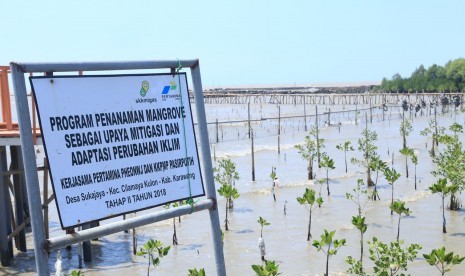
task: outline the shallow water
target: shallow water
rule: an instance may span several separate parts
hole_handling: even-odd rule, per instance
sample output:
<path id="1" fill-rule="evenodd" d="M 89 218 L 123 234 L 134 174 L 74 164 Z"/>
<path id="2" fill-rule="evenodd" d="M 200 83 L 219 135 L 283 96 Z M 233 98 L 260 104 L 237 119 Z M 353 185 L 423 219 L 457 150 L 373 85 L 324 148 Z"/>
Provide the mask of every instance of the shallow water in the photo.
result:
<path id="1" fill-rule="evenodd" d="M 336 238 L 346 238 L 348 243 L 330 261 L 330 275 L 344 275 L 348 265 L 343 261 L 348 255 L 358 259 L 360 253 L 359 232 L 351 223 L 351 217 L 357 213 L 356 205 L 345 197 L 345 192 L 351 192 L 359 178 L 366 178 L 361 168 L 348 162 L 349 172 L 345 173 L 343 153 L 334 148 L 337 144 L 350 140 L 355 148 L 365 123 L 360 121 L 365 116 L 363 111 L 358 114 L 334 114 L 330 120 L 337 123 L 341 122 L 341 126 L 324 126 L 325 117 L 320 116 L 321 138 L 326 139 L 324 151 L 336 161 L 336 169 L 329 172 L 331 196 L 327 196 L 326 188 L 307 180 L 307 163 L 300 156 L 293 145 L 303 142 L 305 135 L 303 118 L 281 120 L 280 154 L 278 154 L 277 120 L 268 120 L 252 123 L 255 133 L 255 169 L 256 181 L 251 181 L 251 155 L 246 123 L 222 124 L 222 139 L 216 144 L 216 125 L 209 125 L 212 154 L 217 159 L 227 157 L 236 163 L 240 178 L 235 184 L 241 195 L 234 203 L 234 209 L 228 215 L 231 230 L 224 233 L 224 251 L 228 275 L 253 275 L 251 264 L 261 264 L 257 241 L 260 234 L 259 215 L 272 224 L 264 228 L 263 235 L 266 242 L 267 259 L 276 260 L 283 275 L 320 275 L 324 273 L 325 257 L 306 241 L 308 219 L 308 210 L 295 201 L 308 187 L 321 190 L 324 202 L 321 208 L 315 208 L 312 215 L 312 234 L 314 239 L 319 237 L 324 229 L 336 230 Z M 394 168 L 402 175 L 395 184 L 394 197 L 404 200 L 412 215 L 402 220 L 400 238 L 405 240 L 406 244 L 419 243 L 423 248 L 415 261 L 409 264 L 408 274 L 417 275 L 438 275 L 436 268 L 428 266 L 421 255 L 442 246 L 461 255 L 465 255 L 465 224 L 463 212 L 446 212 L 448 234 L 442 234 L 440 197 L 429 192 L 427 187 L 435 181 L 430 172 L 435 168 L 427 151 L 431 144 L 431 140 L 418 134 L 426 127 L 430 116 L 412 116 L 414 131 L 407 137 L 408 145 L 414 148 L 419 158 L 417 169 L 418 188 L 414 190 L 414 166 L 409 163 L 410 177 L 405 177 L 405 159 L 398 153 L 403 144 L 398 130 L 401 122 L 400 110 L 394 108 L 388 111 L 383 122 L 379 108 L 374 110 L 373 123 L 368 123 L 368 127 L 378 133 L 378 151 L 382 158 L 390 163 L 394 152 Z M 152 271 L 152 275 L 186 275 L 189 268 L 205 268 L 207 275 L 216 275 L 208 212 L 202 212 L 182 217 L 180 224 L 176 219 L 177 234 L 179 245 L 172 247 L 168 255 L 162 259 L 159 267 Z M 132 238 L 130 233 L 120 233 L 102 238 L 97 242 L 92 242 L 93 262 L 82 265 L 85 275 L 146 275 L 147 259 L 132 255 Z M 375 236 L 385 242 L 395 241 L 397 230 L 397 216 L 391 216 L 389 210 L 391 186 L 380 176 L 378 191 L 382 200 L 368 203 L 365 212 L 368 229 L 364 236 L 366 242 Z M 206 105 L 208 122 L 247 119 L 247 105 Z M 139 247 L 149 238 L 158 239 L 166 245 L 171 245 L 173 221 L 169 220 L 137 229 Z M 17 253 L 11 267 L 0 269 L 0 275 L 32 274 L 35 268 L 33 250 L 26 253 Z M 253 104 L 251 108 L 252 119 L 271 117 L 277 117 L 277 106 L 273 104 Z M 71 251 L 62 250 L 63 267 L 65 271 L 78 268 L 77 246 L 73 246 Z M 452 112 L 438 115 L 438 123 L 447 128 L 453 121 L 464 124 L 465 114 Z M 277 170 L 281 186 L 277 190 L 277 202 L 273 201 L 269 176 L 273 165 Z M 51 204 L 51 237 L 62 235 L 54 204 Z M 303 114 L 302 106 L 281 105 L 281 116 Z M 449 275 L 465 275 L 465 263 L 454 267 Z M 220 220 L 224 225 L 225 202 L 220 196 L 219 203 Z M 341 106 L 318 106 L 319 112 L 342 110 Z M 371 272 L 371 264 L 368 258 L 368 246 L 365 241 L 365 263 Z M 50 256 L 50 267 L 54 272 L 55 251 Z M 362 155 L 356 150 L 348 153 L 348 159 Z M 326 172 L 321 168 L 317 173 L 317 178 L 323 178 Z M 315 107 L 307 104 L 307 114 L 314 113 Z M 316 119 L 309 117 L 307 123 L 309 129 Z M 42 150 L 38 156 L 38 163 L 42 160 Z M 33 246 L 29 232 L 29 248 Z M 286 204 L 287 215 L 283 213 Z"/>

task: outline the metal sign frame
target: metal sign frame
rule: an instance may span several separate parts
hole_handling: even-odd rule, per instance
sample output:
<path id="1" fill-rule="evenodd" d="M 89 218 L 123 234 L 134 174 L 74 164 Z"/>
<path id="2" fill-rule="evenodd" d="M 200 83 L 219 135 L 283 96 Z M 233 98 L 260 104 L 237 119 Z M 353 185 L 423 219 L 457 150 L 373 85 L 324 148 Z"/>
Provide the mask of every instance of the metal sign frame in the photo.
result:
<path id="1" fill-rule="evenodd" d="M 50 275 L 48 253 L 53 250 L 77 243 L 156 222 L 204 210 L 209 210 L 210 221 L 216 264 L 217 275 L 226 275 L 220 224 L 217 206 L 216 194 L 211 157 L 208 138 L 208 133 L 199 63 L 198 59 L 190 60 L 140 61 L 118 62 L 54 63 L 10 63 L 20 131 L 20 136 L 29 204 L 31 212 L 31 223 L 34 240 L 34 249 L 37 275 Z M 200 150 L 202 162 L 201 166 L 204 179 L 204 184 L 207 198 L 196 203 L 192 206 L 188 205 L 166 210 L 154 212 L 140 216 L 107 224 L 94 228 L 83 230 L 75 233 L 47 239 L 45 235 L 37 167 L 35 155 L 25 78 L 24 73 L 40 73 L 45 72 L 49 74 L 56 72 L 96 71 L 171 69 L 172 73 L 180 65 L 190 68 L 195 100 L 195 104 L 199 134 Z"/>

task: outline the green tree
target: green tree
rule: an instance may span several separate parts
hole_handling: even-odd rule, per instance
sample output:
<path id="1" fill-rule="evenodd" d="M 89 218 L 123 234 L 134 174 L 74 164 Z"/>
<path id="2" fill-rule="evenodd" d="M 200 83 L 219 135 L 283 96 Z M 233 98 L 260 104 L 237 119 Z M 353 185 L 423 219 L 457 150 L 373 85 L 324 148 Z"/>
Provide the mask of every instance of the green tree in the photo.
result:
<path id="1" fill-rule="evenodd" d="M 389 245 L 384 243 L 380 241 L 374 236 L 372 241 L 368 242 L 370 247 L 370 258 L 374 263 L 374 271 L 375 275 L 386 276 L 392 276 L 397 274 L 400 270 L 407 271 L 408 266 L 408 262 L 412 262 L 416 257 L 419 250 L 421 250 L 422 246 L 418 244 L 412 244 L 405 249 L 401 247 L 404 242 L 403 240 L 391 242 Z"/>
<path id="2" fill-rule="evenodd" d="M 302 197 L 297 197 L 296 200 L 302 205 L 308 204 L 309 206 L 308 211 L 309 209 L 309 220 L 307 237 L 307 241 L 308 241 L 312 238 L 311 231 L 312 211 L 312 210 L 315 203 L 317 203 L 320 207 L 324 200 L 320 197 L 316 198 L 316 194 L 314 190 L 307 188 L 306 188 L 305 192 Z"/>
<path id="3" fill-rule="evenodd" d="M 400 175 L 394 168 L 391 169 L 387 167 L 388 168 L 385 168 L 384 174 L 385 178 L 391 186 L 391 205 L 393 205 L 394 201 L 394 183 L 399 179 Z M 391 208 L 391 215 L 393 215 L 393 211 Z"/>
<path id="4" fill-rule="evenodd" d="M 142 256 L 145 258 L 147 255 L 148 259 L 148 265 L 147 274 L 148 276 L 150 272 L 150 268 L 151 264 L 155 267 L 154 268 L 160 264 L 160 259 L 168 254 L 169 250 L 170 250 L 170 246 L 165 247 L 164 248 L 162 243 L 158 240 L 154 240 L 150 238 L 137 253 L 137 256 Z"/>
<path id="5" fill-rule="evenodd" d="M 354 151 L 354 148 L 352 146 L 350 141 L 344 141 L 346 142 L 336 145 L 336 147 L 337 149 L 342 151 L 344 152 L 345 170 L 346 174 L 348 172 L 347 159 L 347 152 L 350 151 Z"/>
<path id="6" fill-rule="evenodd" d="M 229 226 L 228 215 L 228 211 L 231 207 L 230 203 L 233 199 L 237 199 L 239 196 L 237 189 L 230 184 L 223 184 L 217 191 L 221 196 L 225 197 L 226 201 L 225 224 L 225 230 L 228 231 L 229 229 L 228 224 Z"/>
<path id="7" fill-rule="evenodd" d="M 321 163 L 321 167 L 323 167 L 326 171 L 326 183 L 328 196 L 330 195 L 329 182 L 329 171 L 331 168 L 331 170 L 335 169 L 334 162 L 334 160 L 330 158 L 329 157 L 327 154 L 323 154 Z"/>
<path id="8" fill-rule="evenodd" d="M 371 163 L 373 159 L 378 156 L 377 151 L 377 146 L 373 143 L 378 139 L 376 131 L 371 131 L 366 128 L 362 132 L 362 138 L 358 138 L 358 150 L 363 154 L 363 158 L 361 159 L 352 158 L 351 160 L 352 162 L 361 166 L 365 168 L 367 173 L 367 180 L 366 182 L 368 186 L 373 186 L 374 184 L 371 178 Z"/>
<path id="9" fill-rule="evenodd" d="M 444 247 L 437 249 L 433 249 L 430 254 L 423 254 L 424 257 L 427 263 L 432 266 L 434 265 L 441 273 L 441 275 L 445 275 L 447 273 L 445 272 L 450 272 L 453 266 L 461 263 L 465 258 L 458 255 L 454 255 L 454 253 L 452 252 L 446 252 L 445 247 Z"/>
<path id="10" fill-rule="evenodd" d="M 447 233 L 446 228 L 445 207 L 445 197 L 446 197 L 453 191 L 457 190 L 459 188 L 455 185 L 448 186 L 447 183 L 447 179 L 445 178 L 440 178 L 436 183 L 429 187 L 429 190 L 433 193 L 437 193 L 441 196 L 442 202 L 442 207 L 443 227 L 443 233 Z"/>
<path id="11" fill-rule="evenodd" d="M 405 207 L 405 202 L 401 201 L 394 201 L 390 206 L 391 211 L 393 211 L 397 214 L 399 215 L 398 221 L 397 240 L 398 241 L 399 241 L 400 229 L 400 224 L 402 215 L 408 216 L 411 213 L 409 209 Z"/>
<path id="12" fill-rule="evenodd" d="M 230 185 L 235 188 L 235 181 L 239 179 L 239 175 L 237 171 L 236 170 L 236 164 L 231 160 L 229 159 L 219 160 L 218 167 L 214 167 L 214 177 L 215 181 L 221 185 Z M 229 208 L 232 209 L 234 204 L 233 205 L 233 200 L 229 200 Z"/>
<path id="13" fill-rule="evenodd" d="M 344 239 L 339 240 L 335 239 L 334 238 L 335 231 L 333 231 L 329 232 L 325 229 L 323 234 L 320 236 L 321 240 L 315 240 L 312 245 L 319 251 L 322 251 L 326 256 L 326 271 L 324 275 L 328 276 L 329 274 L 329 260 L 332 256 L 336 255 L 338 251 L 341 247 L 346 245 L 346 240 Z M 333 248 L 330 247 L 333 246 Z"/>
<path id="14" fill-rule="evenodd" d="M 268 226 L 271 224 L 268 222 L 260 216 L 259 215 L 259 219 L 256 221 L 260 224 L 261 228 L 261 232 L 260 233 L 261 237 L 263 237 L 263 228 L 264 226 Z"/>
<path id="15" fill-rule="evenodd" d="M 252 265 L 252 268 L 255 272 L 257 276 L 272 276 L 279 275 L 282 273 L 279 273 L 279 265 L 276 264 L 275 261 L 273 261 L 265 260 L 265 266 L 261 265 Z"/>

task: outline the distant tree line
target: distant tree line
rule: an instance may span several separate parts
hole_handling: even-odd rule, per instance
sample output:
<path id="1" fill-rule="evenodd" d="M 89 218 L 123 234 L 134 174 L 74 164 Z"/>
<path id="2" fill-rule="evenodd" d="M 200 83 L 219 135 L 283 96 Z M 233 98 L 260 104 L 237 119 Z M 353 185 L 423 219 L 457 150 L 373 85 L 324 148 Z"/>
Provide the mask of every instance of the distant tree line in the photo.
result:
<path id="1" fill-rule="evenodd" d="M 383 78 L 381 85 L 374 90 L 379 90 L 387 92 L 402 92 L 406 93 L 421 92 L 438 92 L 442 93 L 457 92 L 465 92 L 465 58 L 460 58 L 455 60 L 447 62 L 445 66 L 442 66 L 434 64 L 427 69 L 421 64 L 408 78 L 402 78 L 399 73 L 394 74 L 390 80 Z"/>

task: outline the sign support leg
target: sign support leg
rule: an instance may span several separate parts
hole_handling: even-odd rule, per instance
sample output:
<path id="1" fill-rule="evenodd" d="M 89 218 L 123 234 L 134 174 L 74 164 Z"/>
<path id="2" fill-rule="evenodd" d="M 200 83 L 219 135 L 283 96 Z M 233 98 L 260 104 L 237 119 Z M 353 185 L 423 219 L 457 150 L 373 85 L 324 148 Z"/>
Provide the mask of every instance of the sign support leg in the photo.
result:
<path id="1" fill-rule="evenodd" d="M 46 240 L 42 212 L 42 208 L 37 170 L 37 165 L 35 160 L 35 156 L 30 117 L 24 74 L 19 66 L 15 63 L 11 63 L 11 75 L 12 73 L 17 109 L 17 114 L 20 130 L 20 136 L 22 147 L 22 153 L 25 171 L 26 182 L 28 191 L 28 200 L 30 208 L 31 224 L 34 237 L 34 249 L 37 274 L 41 276 L 50 274 L 48 263 L 48 253 L 43 250 L 43 244 Z"/>
<path id="2" fill-rule="evenodd" d="M 215 257 L 216 261 L 217 275 L 222 276 L 226 275 L 226 270 L 224 258 L 222 237 L 219 216 L 218 212 L 216 194 L 211 158 L 208 136 L 208 132 L 207 125 L 201 81 L 200 69 L 198 65 L 191 67 L 191 72 L 195 95 L 195 101 L 198 124 L 200 142 L 203 159 L 203 167 L 205 175 L 206 196 L 214 200 L 215 204 L 209 211 Z"/>

